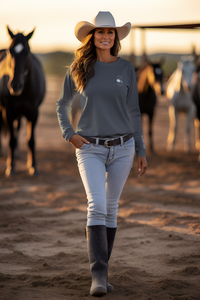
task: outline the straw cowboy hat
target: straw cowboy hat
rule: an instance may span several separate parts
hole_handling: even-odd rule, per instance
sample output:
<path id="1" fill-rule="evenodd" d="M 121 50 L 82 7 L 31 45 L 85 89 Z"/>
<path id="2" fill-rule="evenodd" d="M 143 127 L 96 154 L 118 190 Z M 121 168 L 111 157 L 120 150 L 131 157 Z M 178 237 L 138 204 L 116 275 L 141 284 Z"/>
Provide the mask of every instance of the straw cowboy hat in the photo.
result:
<path id="1" fill-rule="evenodd" d="M 119 39 L 120 40 L 124 39 L 129 33 L 131 28 L 131 23 L 129 22 L 120 27 L 116 26 L 114 17 L 113 16 L 110 12 L 100 11 L 92 21 L 94 24 L 84 21 L 79 21 L 75 27 L 75 35 L 79 41 L 81 41 L 88 35 L 90 31 L 96 28 L 103 28 L 101 27 L 108 28 L 115 28 L 117 31 Z"/>

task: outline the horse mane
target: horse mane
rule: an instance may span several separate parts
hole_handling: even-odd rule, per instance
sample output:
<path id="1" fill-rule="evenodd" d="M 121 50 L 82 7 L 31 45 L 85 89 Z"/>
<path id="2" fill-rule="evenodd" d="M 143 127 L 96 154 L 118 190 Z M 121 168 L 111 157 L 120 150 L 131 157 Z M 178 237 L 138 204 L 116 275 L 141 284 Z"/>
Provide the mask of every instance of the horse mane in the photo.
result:
<path id="1" fill-rule="evenodd" d="M 1 49 L 0 52 L 0 63 L 6 56 L 6 49 Z"/>
<path id="2" fill-rule="evenodd" d="M 182 70 L 179 66 L 172 74 L 169 79 L 167 83 L 166 91 L 166 95 L 168 99 L 171 99 L 173 96 L 175 92 L 179 92 L 181 88 L 182 71 Z"/>
<path id="3" fill-rule="evenodd" d="M 140 93 L 147 92 L 148 88 L 148 85 L 152 87 L 155 82 L 155 79 L 154 70 L 152 66 L 151 65 L 147 65 L 146 67 L 141 70 L 138 70 L 138 82 L 137 80 L 138 92 Z"/>
<path id="4" fill-rule="evenodd" d="M 0 62 L 0 78 L 4 76 L 4 75 L 8 75 L 10 78 L 12 75 L 10 65 L 10 63 L 13 63 L 13 60 L 11 55 L 9 51 L 7 49 L 6 54 L 2 60 Z"/>

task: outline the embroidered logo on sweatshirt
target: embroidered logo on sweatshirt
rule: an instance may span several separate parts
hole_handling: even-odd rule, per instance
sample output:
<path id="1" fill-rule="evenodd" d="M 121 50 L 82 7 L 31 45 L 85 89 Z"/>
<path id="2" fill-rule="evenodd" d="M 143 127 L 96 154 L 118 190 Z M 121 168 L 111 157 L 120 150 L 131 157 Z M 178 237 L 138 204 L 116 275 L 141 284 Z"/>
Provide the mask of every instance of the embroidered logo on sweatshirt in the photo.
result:
<path id="1" fill-rule="evenodd" d="M 123 84 L 122 76 L 118 75 L 116 79 L 117 84 L 118 86 L 122 86 Z"/>

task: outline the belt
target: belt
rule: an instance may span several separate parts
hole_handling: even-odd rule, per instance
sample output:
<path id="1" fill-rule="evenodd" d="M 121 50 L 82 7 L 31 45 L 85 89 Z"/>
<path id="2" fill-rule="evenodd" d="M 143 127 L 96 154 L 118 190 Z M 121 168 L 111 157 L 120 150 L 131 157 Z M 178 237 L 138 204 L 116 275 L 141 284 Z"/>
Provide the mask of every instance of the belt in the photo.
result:
<path id="1" fill-rule="evenodd" d="M 121 144 L 121 138 L 116 138 L 112 139 L 106 139 L 108 140 L 99 139 L 98 143 L 99 145 L 103 145 L 107 148 L 109 148 L 113 146 L 115 146 L 119 144 Z M 122 137 L 123 143 L 124 143 L 133 137 L 133 134 L 128 134 Z M 87 137 L 83 137 L 86 139 L 91 143 L 96 144 L 96 138 Z"/>

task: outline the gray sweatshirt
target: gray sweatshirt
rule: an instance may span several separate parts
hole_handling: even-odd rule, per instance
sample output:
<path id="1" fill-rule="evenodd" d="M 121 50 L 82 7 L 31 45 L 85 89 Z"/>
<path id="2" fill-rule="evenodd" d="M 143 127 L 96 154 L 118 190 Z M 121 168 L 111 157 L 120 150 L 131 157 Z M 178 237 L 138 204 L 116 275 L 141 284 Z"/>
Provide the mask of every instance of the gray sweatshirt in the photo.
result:
<path id="1" fill-rule="evenodd" d="M 133 65 L 128 61 L 119 58 L 115 63 L 104 63 L 97 60 L 94 65 L 95 75 L 89 79 L 86 86 L 80 96 L 82 113 L 78 125 L 76 129 L 76 133 L 87 138 L 87 137 L 111 138 L 133 133 L 136 151 L 137 156 L 145 156 L 145 147 L 142 130 L 141 121 L 141 115 L 139 107 L 138 98 L 137 84 L 135 71 Z M 62 132 L 64 138 L 69 141 L 70 139 L 75 133 L 70 123 L 71 108 L 73 99 L 76 93 L 75 85 L 70 74 L 70 68 L 68 68 L 60 98 L 57 102 L 57 113 L 59 122 Z"/>

